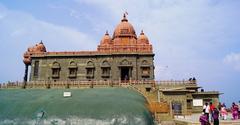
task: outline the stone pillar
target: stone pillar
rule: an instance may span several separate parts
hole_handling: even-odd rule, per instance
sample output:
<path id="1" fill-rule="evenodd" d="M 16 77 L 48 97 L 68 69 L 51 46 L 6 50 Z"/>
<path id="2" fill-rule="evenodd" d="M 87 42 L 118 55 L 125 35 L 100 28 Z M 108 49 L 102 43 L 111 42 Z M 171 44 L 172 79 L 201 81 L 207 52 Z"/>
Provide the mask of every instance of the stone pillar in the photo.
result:
<path id="1" fill-rule="evenodd" d="M 24 82 L 27 82 L 28 76 L 28 64 L 25 64 L 25 71 L 24 78 Z"/>
<path id="2" fill-rule="evenodd" d="M 24 76 L 23 87 L 25 90 L 26 86 L 28 77 L 28 64 L 25 64 L 25 71 Z"/>

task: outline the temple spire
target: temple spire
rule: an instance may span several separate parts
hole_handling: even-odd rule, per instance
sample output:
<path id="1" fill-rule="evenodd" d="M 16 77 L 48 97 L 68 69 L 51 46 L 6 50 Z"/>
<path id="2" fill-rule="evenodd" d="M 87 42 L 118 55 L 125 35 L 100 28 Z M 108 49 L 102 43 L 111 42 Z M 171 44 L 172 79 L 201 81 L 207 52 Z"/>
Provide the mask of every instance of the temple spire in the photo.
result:
<path id="1" fill-rule="evenodd" d="M 109 35 L 108 31 L 107 29 L 105 35 Z"/>
<path id="2" fill-rule="evenodd" d="M 126 11 L 123 15 L 123 19 L 120 21 L 124 22 L 128 22 L 127 17 L 126 19 L 126 15 L 128 15 L 128 13 Z"/>
<path id="3" fill-rule="evenodd" d="M 140 35 L 144 35 L 144 33 L 142 29 Z"/>

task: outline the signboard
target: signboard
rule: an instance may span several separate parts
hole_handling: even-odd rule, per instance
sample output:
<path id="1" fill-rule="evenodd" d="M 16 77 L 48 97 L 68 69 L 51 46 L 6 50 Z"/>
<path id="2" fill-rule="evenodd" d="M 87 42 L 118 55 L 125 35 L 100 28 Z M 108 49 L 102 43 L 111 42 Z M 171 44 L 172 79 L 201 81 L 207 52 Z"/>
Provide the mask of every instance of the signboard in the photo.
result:
<path id="1" fill-rule="evenodd" d="M 193 99 L 193 106 L 203 106 L 203 100 L 201 99 Z"/>
<path id="2" fill-rule="evenodd" d="M 71 92 L 64 92 L 63 95 L 65 97 L 71 97 Z"/>

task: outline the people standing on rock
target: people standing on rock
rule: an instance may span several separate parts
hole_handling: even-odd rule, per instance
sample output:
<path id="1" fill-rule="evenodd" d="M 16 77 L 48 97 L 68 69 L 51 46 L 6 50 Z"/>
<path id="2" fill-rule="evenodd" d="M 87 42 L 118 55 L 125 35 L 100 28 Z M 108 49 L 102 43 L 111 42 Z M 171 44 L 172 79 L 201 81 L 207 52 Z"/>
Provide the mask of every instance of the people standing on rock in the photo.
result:
<path id="1" fill-rule="evenodd" d="M 189 80 L 190 82 L 190 84 L 195 84 L 196 80 L 196 78 L 194 76 L 193 78 L 189 78 L 188 82 Z"/>
<path id="2" fill-rule="evenodd" d="M 240 119 L 240 100 L 238 103 L 238 119 Z"/>
<path id="3" fill-rule="evenodd" d="M 200 116 L 199 121 L 201 124 L 202 125 L 210 125 L 210 124 L 208 120 L 208 115 L 205 113 L 204 113 Z M 203 108 L 203 112 L 206 112 L 204 110 Z"/>
<path id="4" fill-rule="evenodd" d="M 209 111 L 210 115 L 211 122 L 213 122 L 213 111 L 215 107 L 211 101 L 210 104 L 210 113 Z"/>
<path id="5" fill-rule="evenodd" d="M 219 102 L 217 107 L 218 111 L 221 112 L 222 107 L 222 106 L 221 102 Z M 219 117 L 222 117 L 221 113 L 219 115 Z"/>
<path id="6" fill-rule="evenodd" d="M 231 109 L 233 120 L 237 120 L 238 118 L 238 109 L 239 111 L 238 105 L 236 105 L 233 101 Z"/>
<path id="7" fill-rule="evenodd" d="M 210 108 L 207 102 L 206 102 L 204 106 L 203 107 L 204 114 L 206 114 L 209 122 L 209 116 Z"/>
<path id="8" fill-rule="evenodd" d="M 191 79 L 194 81 L 196 81 L 196 78 L 194 77 Z"/>
<path id="9" fill-rule="evenodd" d="M 222 107 L 220 111 L 221 113 L 221 118 L 222 120 L 226 120 L 227 118 L 228 113 L 227 112 L 226 107 Z"/>
<path id="10" fill-rule="evenodd" d="M 224 104 L 223 102 L 222 107 L 225 107 L 226 108 L 225 102 Z"/>
<path id="11" fill-rule="evenodd" d="M 192 81 L 192 78 L 189 78 L 189 81 Z"/>
<path id="12" fill-rule="evenodd" d="M 219 106 L 217 106 L 219 111 L 221 111 L 222 105 L 220 101 L 218 105 Z"/>
<path id="13" fill-rule="evenodd" d="M 219 125 L 219 110 L 216 108 L 214 108 L 212 112 L 213 124 L 215 125 Z"/>

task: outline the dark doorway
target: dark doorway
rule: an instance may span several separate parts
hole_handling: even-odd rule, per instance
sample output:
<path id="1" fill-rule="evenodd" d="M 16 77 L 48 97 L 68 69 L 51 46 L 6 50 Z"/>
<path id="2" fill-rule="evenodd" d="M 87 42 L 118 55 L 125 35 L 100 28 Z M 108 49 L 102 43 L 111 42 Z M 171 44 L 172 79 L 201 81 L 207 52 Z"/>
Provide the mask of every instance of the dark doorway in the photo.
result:
<path id="1" fill-rule="evenodd" d="M 130 76 L 129 75 L 129 68 L 127 67 L 122 67 L 121 70 L 121 80 L 128 81 Z"/>

